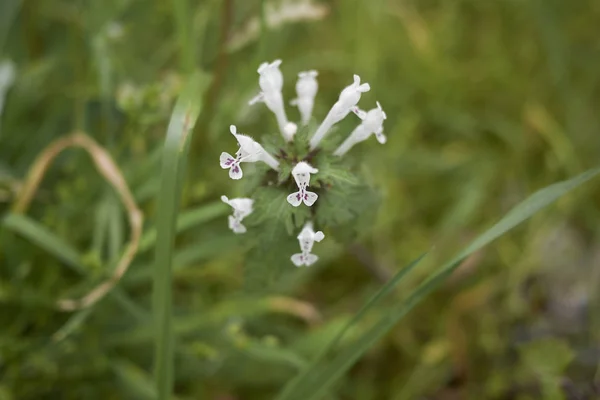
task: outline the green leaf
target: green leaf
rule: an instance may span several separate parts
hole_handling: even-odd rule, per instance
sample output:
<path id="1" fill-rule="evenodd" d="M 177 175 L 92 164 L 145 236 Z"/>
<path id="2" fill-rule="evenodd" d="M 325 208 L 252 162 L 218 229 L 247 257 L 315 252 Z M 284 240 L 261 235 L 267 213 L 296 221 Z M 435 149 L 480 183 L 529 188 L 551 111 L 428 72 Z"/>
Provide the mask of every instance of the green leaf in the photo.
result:
<path id="1" fill-rule="evenodd" d="M 174 371 L 173 349 L 174 343 L 172 321 L 172 267 L 177 220 L 183 180 L 191 137 L 196 120 L 200 112 L 202 95 L 210 80 L 203 74 L 195 72 L 184 85 L 184 89 L 176 104 L 168 128 L 163 150 L 161 180 L 157 200 L 158 206 L 153 295 L 153 310 L 156 336 L 154 366 L 154 374 L 159 400 L 165 400 L 170 398 L 172 391 Z M 181 50 L 187 55 L 182 39 Z M 184 34 L 180 31 L 180 40 Z"/>
<path id="2" fill-rule="evenodd" d="M 287 227 L 281 220 L 267 220 L 261 226 L 253 229 L 262 231 L 255 246 L 248 252 L 246 264 L 244 267 L 244 288 L 247 292 L 258 293 L 266 293 L 278 290 L 279 283 L 285 273 L 291 273 L 295 272 L 289 256 L 298 250 L 298 242 L 295 236 L 290 235 L 289 230 L 294 228 Z"/>
<path id="3" fill-rule="evenodd" d="M 280 400 L 288 400 L 297 399 L 308 400 L 319 399 L 354 363 L 386 334 L 413 308 L 429 294 L 442 284 L 445 280 L 460 264 L 468 256 L 491 242 L 530 217 L 543 208 L 600 173 L 600 167 L 596 167 L 568 180 L 553 184 L 535 193 L 514 208 L 497 223 L 478 237 L 468 246 L 440 268 L 424 282 L 404 301 L 385 315 L 370 329 L 358 339 L 354 345 L 341 352 L 330 362 L 321 364 L 299 379 L 293 379 L 276 399 Z"/>

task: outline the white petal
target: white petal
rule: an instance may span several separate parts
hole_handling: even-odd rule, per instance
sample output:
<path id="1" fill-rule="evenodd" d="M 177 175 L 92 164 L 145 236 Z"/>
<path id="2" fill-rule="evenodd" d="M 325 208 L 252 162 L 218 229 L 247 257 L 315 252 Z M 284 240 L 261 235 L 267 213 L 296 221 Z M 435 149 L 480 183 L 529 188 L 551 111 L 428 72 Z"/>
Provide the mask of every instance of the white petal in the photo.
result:
<path id="1" fill-rule="evenodd" d="M 303 200 L 305 205 L 306 204 L 308 206 L 312 206 L 316 201 L 318 199 L 318 195 L 316 193 L 312 192 L 306 191 L 305 196 L 306 196 Z"/>
<path id="2" fill-rule="evenodd" d="M 291 205 L 295 207 L 297 207 L 302 203 L 302 199 L 300 195 L 300 192 L 296 192 L 287 196 L 287 202 Z"/>

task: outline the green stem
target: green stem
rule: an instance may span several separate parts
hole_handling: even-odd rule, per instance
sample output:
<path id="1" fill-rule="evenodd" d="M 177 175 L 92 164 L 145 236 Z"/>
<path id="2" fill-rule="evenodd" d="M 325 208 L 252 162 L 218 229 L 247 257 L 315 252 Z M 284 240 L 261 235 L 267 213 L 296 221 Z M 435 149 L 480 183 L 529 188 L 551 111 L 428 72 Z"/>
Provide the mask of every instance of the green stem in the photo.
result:
<path id="1" fill-rule="evenodd" d="M 177 34 L 177 38 L 179 50 L 180 63 L 180 67 L 183 72 L 190 73 L 194 68 L 194 61 L 195 59 L 194 48 L 191 42 L 191 28 L 190 19 L 191 11 L 189 5 L 188 0 L 174 0 L 173 4 L 174 8 L 174 16 Z"/>

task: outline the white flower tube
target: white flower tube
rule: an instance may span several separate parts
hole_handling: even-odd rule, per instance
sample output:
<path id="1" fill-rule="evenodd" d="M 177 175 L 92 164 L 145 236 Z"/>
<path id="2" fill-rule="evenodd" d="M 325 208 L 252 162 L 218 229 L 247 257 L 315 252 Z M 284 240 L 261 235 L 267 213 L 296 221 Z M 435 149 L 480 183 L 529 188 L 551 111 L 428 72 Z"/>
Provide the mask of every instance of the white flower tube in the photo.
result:
<path id="1" fill-rule="evenodd" d="M 286 115 L 284 105 L 282 93 L 283 81 L 283 76 L 279 68 L 282 60 L 276 60 L 271 63 L 262 63 L 257 70 L 259 74 L 259 85 L 262 91 L 248 103 L 252 105 L 258 102 L 264 102 L 269 109 L 274 113 L 281 133 L 286 141 L 291 141 L 295 132 L 295 124 L 289 122 Z M 294 125 L 294 129 L 289 125 Z"/>
<path id="2" fill-rule="evenodd" d="M 368 83 L 360 84 L 360 78 L 358 75 L 354 75 L 354 83 L 343 89 L 337 102 L 333 106 L 322 123 L 313 136 L 310 141 L 310 149 L 315 149 L 324 137 L 331 127 L 347 116 L 357 104 L 361 97 L 362 93 L 370 91 L 370 87 Z"/>
<path id="3" fill-rule="evenodd" d="M 238 142 L 240 147 L 236 153 L 235 157 L 226 152 L 222 152 L 220 156 L 220 166 L 224 169 L 229 169 L 229 175 L 232 179 L 237 180 L 242 179 L 243 173 L 240 164 L 243 162 L 254 162 L 261 161 L 265 163 L 275 170 L 278 170 L 279 166 L 279 162 L 263 148 L 260 144 L 250 137 L 242 134 L 238 134 L 235 124 L 230 126 L 230 131 Z"/>
<path id="4" fill-rule="evenodd" d="M 323 240 L 325 236 L 321 231 L 314 232 L 312 222 L 307 222 L 300 233 L 297 237 L 301 248 L 301 253 L 298 253 L 291 256 L 291 261 L 298 267 L 303 266 L 309 266 L 318 261 L 318 256 L 311 253 L 314 243 L 315 242 L 319 242 Z"/>
<path id="5" fill-rule="evenodd" d="M 296 85 L 297 98 L 292 100 L 291 104 L 298 107 L 300 112 L 303 125 L 308 125 L 311 117 L 314 105 L 314 100 L 318 90 L 318 83 L 316 79 L 318 72 L 314 70 L 302 72 L 298 74 L 299 78 Z"/>
<path id="6" fill-rule="evenodd" d="M 238 198 L 230 199 L 226 196 L 221 196 L 221 200 L 225 203 L 229 205 L 233 208 L 233 215 L 228 217 L 228 226 L 234 233 L 239 234 L 244 233 L 247 231 L 245 226 L 241 224 L 242 220 L 253 212 L 253 206 L 254 200 L 249 198 Z"/>
<path id="7" fill-rule="evenodd" d="M 292 170 L 292 175 L 298 187 L 298 191 L 290 194 L 287 198 L 288 203 L 297 208 L 303 201 L 306 206 L 312 206 L 316 201 L 318 197 L 316 193 L 308 191 L 307 188 L 310 182 L 310 175 L 318 172 L 318 169 L 313 168 L 311 165 L 303 161 L 295 165 L 295 166 Z"/>
<path id="8" fill-rule="evenodd" d="M 352 111 L 361 118 L 362 122 L 361 124 L 357 126 L 347 139 L 338 147 L 334 153 L 337 156 L 342 156 L 356 144 L 368 139 L 374 133 L 379 143 L 383 144 L 386 143 L 387 139 L 383 132 L 383 121 L 387 118 L 386 114 L 382 109 L 380 103 L 376 101 L 377 107 L 367 112 L 361 110 L 356 107 Z"/>

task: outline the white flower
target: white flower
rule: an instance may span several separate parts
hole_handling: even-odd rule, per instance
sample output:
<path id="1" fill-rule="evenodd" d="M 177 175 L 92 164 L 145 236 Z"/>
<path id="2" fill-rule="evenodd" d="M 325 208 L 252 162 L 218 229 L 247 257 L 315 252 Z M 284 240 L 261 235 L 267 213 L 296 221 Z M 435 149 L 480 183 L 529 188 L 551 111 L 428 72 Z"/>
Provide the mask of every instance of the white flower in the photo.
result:
<path id="1" fill-rule="evenodd" d="M 358 75 L 354 75 L 354 82 L 341 91 L 338 101 L 333 106 L 322 123 L 313 136 L 310 141 L 310 146 L 311 150 L 317 147 L 320 142 L 332 126 L 340 121 L 348 115 L 360 100 L 362 93 L 370 91 L 370 86 L 368 83 L 360 84 L 360 78 Z"/>
<path id="2" fill-rule="evenodd" d="M 16 69 L 14 64 L 11 60 L 7 60 L 0 63 L 0 116 L 3 110 L 5 98 L 8 91 L 14 83 L 16 76 Z"/>
<path id="3" fill-rule="evenodd" d="M 318 194 L 306 190 L 310 182 L 310 174 L 315 174 L 319 170 L 314 168 L 307 163 L 303 161 L 296 164 L 292 171 L 292 174 L 299 189 L 298 191 L 288 195 L 287 199 L 288 203 L 297 208 L 303 201 L 308 206 L 312 206 L 318 198 Z"/>
<path id="4" fill-rule="evenodd" d="M 297 237 L 299 241 L 301 252 L 291 256 L 291 261 L 298 267 L 303 266 L 301 265 L 309 266 L 313 264 L 318 260 L 318 256 L 314 254 L 311 254 L 312 249 L 315 241 L 319 242 L 323 240 L 325 236 L 321 231 L 314 232 L 312 222 L 307 222 L 300 233 Z"/>
<path id="5" fill-rule="evenodd" d="M 248 102 L 252 105 L 258 102 L 264 102 L 269 109 L 275 114 L 279 128 L 285 140 L 289 141 L 294 137 L 289 135 L 290 129 L 288 125 L 290 124 L 287 118 L 285 111 L 282 93 L 283 81 L 283 76 L 279 68 L 282 60 L 276 60 L 271 63 L 262 63 L 257 70 L 259 74 L 259 85 L 262 91 Z"/>
<path id="6" fill-rule="evenodd" d="M 387 117 L 385 113 L 382 109 L 380 103 L 376 101 L 377 107 L 366 112 L 356 107 L 352 110 L 362 121 L 362 123 L 358 125 L 350 135 L 338 148 L 333 154 L 337 156 L 342 156 L 356 144 L 368 139 L 374 133 L 379 143 L 383 144 L 386 143 L 387 139 L 383 132 L 383 122 Z"/>
<path id="7" fill-rule="evenodd" d="M 290 104 L 297 106 L 301 114 L 303 125 L 307 125 L 310 120 L 314 104 L 314 99 L 318 90 L 318 83 L 316 79 L 318 72 L 313 70 L 298 73 L 299 78 L 296 85 L 297 98 L 292 100 Z"/>
<path id="8" fill-rule="evenodd" d="M 229 176 L 235 180 L 241 179 L 243 175 L 240 165 L 243 162 L 255 162 L 260 161 L 264 162 L 277 171 L 280 163 L 264 149 L 260 144 L 250 137 L 242 134 L 238 134 L 235 125 L 230 125 L 230 131 L 238 142 L 240 147 L 236 153 L 235 158 L 228 153 L 222 152 L 220 156 L 220 164 L 223 169 L 229 169 Z"/>
<path id="9" fill-rule="evenodd" d="M 246 232 L 246 227 L 240 223 L 246 216 L 250 215 L 253 211 L 253 206 L 254 200 L 249 198 L 238 198 L 230 199 L 226 196 L 221 196 L 221 200 L 225 203 L 229 205 L 233 208 L 233 215 L 228 217 L 228 226 L 233 232 L 238 234 Z"/>
<path id="10" fill-rule="evenodd" d="M 321 20 L 328 14 L 329 8 L 323 4 L 319 3 L 315 3 L 311 0 L 285 0 L 281 2 L 266 2 L 266 7 L 265 18 L 267 27 L 271 29 L 279 28 L 287 24 L 296 22 L 305 21 Z M 252 42 L 259 39 L 261 30 L 259 17 L 253 17 L 248 22 L 240 31 L 234 32 L 228 42 L 227 47 L 230 52 L 240 49 Z"/>

